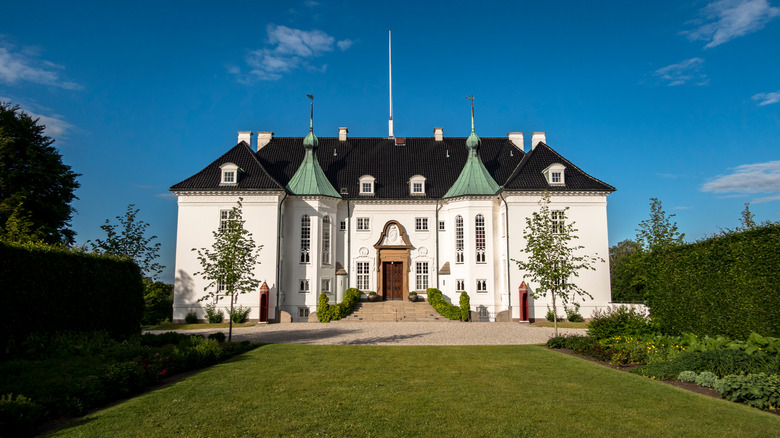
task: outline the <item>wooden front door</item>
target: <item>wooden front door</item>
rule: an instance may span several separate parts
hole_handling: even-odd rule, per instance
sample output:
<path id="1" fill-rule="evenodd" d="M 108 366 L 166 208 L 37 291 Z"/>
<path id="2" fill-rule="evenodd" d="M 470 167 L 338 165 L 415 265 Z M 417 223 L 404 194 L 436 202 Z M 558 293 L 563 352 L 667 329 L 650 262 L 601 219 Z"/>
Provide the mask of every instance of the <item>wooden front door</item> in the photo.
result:
<path id="1" fill-rule="evenodd" d="M 394 299 L 399 300 L 403 299 L 403 263 L 399 262 L 383 262 L 383 288 L 385 299 L 390 300 Z"/>

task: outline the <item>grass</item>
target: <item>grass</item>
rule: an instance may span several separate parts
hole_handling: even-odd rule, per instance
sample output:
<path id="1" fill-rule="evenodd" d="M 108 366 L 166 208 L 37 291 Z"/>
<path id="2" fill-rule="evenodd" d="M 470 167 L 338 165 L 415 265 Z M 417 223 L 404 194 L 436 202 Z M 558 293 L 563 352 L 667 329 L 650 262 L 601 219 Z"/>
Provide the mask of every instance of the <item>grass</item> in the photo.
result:
<path id="1" fill-rule="evenodd" d="M 142 329 L 146 331 L 159 330 L 185 330 L 206 329 L 229 328 L 229 322 L 222 323 L 217 323 L 215 324 L 207 323 L 185 324 L 165 323 L 153 326 L 146 326 Z M 256 325 L 256 323 L 234 323 L 233 328 L 242 327 L 251 327 Z"/>
<path id="2" fill-rule="evenodd" d="M 558 321 L 558 328 L 567 328 L 588 329 L 588 322 L 578 322 Z M 537 319 L 535 322 L 531 323 L 532 326 L 539 327 L 554 327 L 554 323 L 543 319 Z"/>
<path id="3" fill-rule="evenodd" d="M 206 437 L 211 436 L 634 436 L 763 436 L 780 435 L 780 417 L 746 406 L 695 394 L 646 378 L 614 370 L 584 360 L 534 346 L 476 346 L 443 347 L 419 346 L 378 347 L 374 346 L 314 346 L 277 344 L 264 346 L 175 383 L 88 416 L 79 423 L 54 432 L 50 436 Z"/>

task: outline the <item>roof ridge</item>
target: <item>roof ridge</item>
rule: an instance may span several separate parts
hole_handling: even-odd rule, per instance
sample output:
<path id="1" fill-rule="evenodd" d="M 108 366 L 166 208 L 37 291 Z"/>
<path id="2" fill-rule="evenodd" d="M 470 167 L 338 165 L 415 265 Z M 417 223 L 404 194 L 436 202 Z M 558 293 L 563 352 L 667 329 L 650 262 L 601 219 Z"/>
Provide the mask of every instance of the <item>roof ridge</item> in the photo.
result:
<path id="1" fill-rule="evenodd" d="M 241 141 L 244 145 L 247 150 L 254 161 L 260 168 L 269 179 L 281 189 L 285 190 L 285 187 L 278 182 L 267 170 L 259 160 L 256 155 L 255 151 L 252 150 L 251 146 L 246 143 L 245 141 Z"/>
<path id="2" fill-rule="evenodd" d="M 580 168 L 564 157 L 544 142 L 540 142 L 537 146 L 542 145 L 561 159 L 582 173 L 589 178 L 595 181 L 610 187 L 613 191 L 617 191 L 614 187 L 609 184 L 602 181 L 592 176 L 588 173 L 584 171 Z"/>

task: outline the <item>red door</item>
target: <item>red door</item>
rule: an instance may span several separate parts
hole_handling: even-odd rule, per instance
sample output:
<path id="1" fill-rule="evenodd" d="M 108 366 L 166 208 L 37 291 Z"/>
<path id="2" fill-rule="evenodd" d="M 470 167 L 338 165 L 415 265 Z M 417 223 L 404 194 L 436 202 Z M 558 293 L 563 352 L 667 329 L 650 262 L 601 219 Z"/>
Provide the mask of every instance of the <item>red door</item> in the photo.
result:
<path id="1" fill-rule="evenodd" d="M 403 264 L 399 262 L 385 262 L 383 265 L 383 288 L 385 299 L 390 300 L 398 300 L 403 299 Z"/>

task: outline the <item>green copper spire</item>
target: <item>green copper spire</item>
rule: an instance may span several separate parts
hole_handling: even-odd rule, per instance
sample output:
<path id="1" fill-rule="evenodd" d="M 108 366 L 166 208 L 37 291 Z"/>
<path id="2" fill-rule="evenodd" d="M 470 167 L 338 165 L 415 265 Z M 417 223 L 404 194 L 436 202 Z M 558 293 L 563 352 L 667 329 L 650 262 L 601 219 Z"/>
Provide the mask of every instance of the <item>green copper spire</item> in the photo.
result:
<path id="1" fill-rule="evenodd" d="M 287 185 L 287 189 L 295 195 L 318 195 L 329 196 L 339 198 L 341 197 L 328 180 L 318 162 L 315 152 L 318 146 L 318 140 L 316 136 L 313 132 L 313 94 L 306 95 L 311 99 L 310 120 L 310 127 L 309 132 L 303 141 L 305 152 L 304 158 L 300 166 Z"/>
<path id="2" fill-rule="evenodd" d="M 497 193 L 500 188 L 485 167 L 477 153 L 481 141 L 475 132 L 474 123 L 473 95 L 468 97 L 471 102 L 471 116 L 472 128 L 471 133 L 466 141 L 466 145 L 469 150 L 469 155 L 465 164 L 457 180 L 447 192 L 443 198 L 449 198 L 470 195 L 493 195 Z"/>

